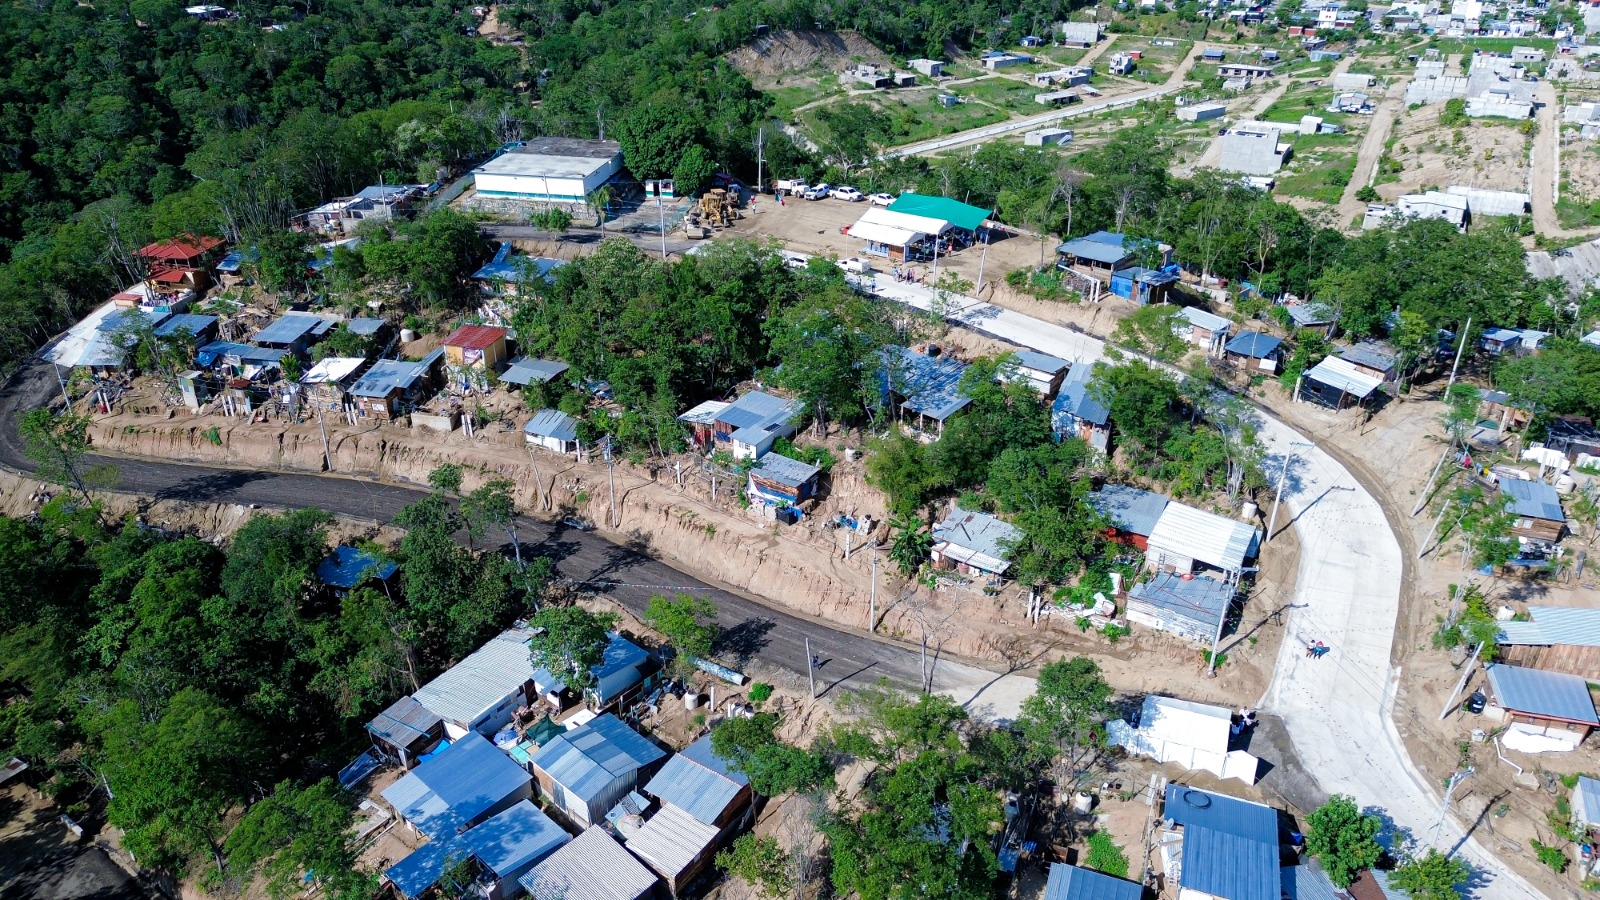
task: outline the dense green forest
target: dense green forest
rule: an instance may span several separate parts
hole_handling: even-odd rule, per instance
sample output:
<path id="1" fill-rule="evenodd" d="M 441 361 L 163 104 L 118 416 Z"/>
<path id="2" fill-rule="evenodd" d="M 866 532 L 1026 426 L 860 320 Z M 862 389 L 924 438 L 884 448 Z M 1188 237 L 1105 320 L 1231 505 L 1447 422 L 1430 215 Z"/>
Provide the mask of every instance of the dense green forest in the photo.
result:
<path id="1" fill-rule="evenodd" d="M 264 863 L 266 876 L 286 887 L 314 869 L 334 896 L 364 896 L 371 886 L 353 871 L 343 835 L 349 800 L 326 779 L 361 749 L 361 723 L 527 612 L 543 585 L 542 564 L 522 570 L 498 554 L 475 555 L 452 539 L 463 522 L 438 493 L 404 511 L 405 535 L 393 555 L 403 571 L 387 588 L 365 587 L 338 598 L 318 583 L 314 568 L 328 551 L 327 516 L 314 510 L 255 517 L 221 548 L 196 537 L 163 533 L 132 521 L 106 524 L 95 511 L 57 498 L 33 520 L 0 518 L 0 569 L 8 573 L 0 590 L 0 743 L 28 760 L 43 777 L 42 787 L 80 817 L 101 808 L 143 866 L 201 877 L 213 885 L 249 878 Z M 254 804 L 237 828 L 235 812 Z"/>

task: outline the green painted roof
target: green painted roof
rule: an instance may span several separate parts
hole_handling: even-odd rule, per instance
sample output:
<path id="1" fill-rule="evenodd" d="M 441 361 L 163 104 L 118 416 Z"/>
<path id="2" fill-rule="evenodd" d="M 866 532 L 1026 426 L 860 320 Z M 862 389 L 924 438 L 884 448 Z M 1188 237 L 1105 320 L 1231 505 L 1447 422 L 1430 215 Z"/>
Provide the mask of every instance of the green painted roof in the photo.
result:
<path id="1" fill-rule="evenodd" d="M 990 211 L 951 199 L 907 192 L 903 194 L 887 207 L 891 211 L 943 220 L 959 228 L 976 231 L 990 215 Z"/>

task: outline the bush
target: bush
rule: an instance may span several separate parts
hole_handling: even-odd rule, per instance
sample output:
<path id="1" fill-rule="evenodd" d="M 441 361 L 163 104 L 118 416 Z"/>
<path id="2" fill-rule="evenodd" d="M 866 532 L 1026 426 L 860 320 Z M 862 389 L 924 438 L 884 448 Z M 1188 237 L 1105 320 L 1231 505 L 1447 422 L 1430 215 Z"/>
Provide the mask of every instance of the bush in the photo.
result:
<path id="1" fill-rule="evenodd" d="M 1548 846 L 1533 838 L 1530 843 L 1534 850 L 1539 861 L 1559 874 L 1563 873 L 1569 864 L 1569 858 L 1562 848 L 1554 846 Z"/>
<path id="2" fill-rule="evenodd" d="M 1120 878 L 1126 878 L 1128 874 L 1129 862 L 1123 851 L 1105 831 L 1097 831 L 1089 836 L 1087 841 L 1088 849 L 1085 865 L 1091 869 Z"/>
<path id="3" fill-rule="evenodd" d="M 752 702 L 760 703 L 770 699 L 774 691 L 772 685 L 760 682 L 754 682 L 751 686 L 748 696 Z"/>

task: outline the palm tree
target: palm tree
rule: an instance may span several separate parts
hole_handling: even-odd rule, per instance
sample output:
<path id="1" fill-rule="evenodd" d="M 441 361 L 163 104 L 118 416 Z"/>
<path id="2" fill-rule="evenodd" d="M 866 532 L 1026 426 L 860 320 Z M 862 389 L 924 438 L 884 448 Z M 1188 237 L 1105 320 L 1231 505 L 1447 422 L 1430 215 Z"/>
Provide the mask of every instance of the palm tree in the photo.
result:
<path id="1" fill-rule="evenodd" d="M 597 214 L 601 231 L 604 235 L 607 215 L 612 197 L 612 192 L 609 185 L 602 185 L 586 196 L 586 200 L 589 206 L 595 210 Z"/>

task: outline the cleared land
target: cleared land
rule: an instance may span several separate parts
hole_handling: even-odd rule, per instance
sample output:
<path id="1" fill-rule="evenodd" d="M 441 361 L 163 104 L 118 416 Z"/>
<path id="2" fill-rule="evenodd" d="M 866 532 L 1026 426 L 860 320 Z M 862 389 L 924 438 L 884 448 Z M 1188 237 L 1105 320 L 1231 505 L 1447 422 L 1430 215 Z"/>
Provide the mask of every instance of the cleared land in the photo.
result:
<path id="1" fill-rule="evenodd" d="M 1517 121 L 1490 119 L 1471 120 L 1454 127 L 1440 126 L 1441 103 L 1405 110 L 1396 124 L 1388 156 L 1390 175 L 1378 178 L 1377 190 L 1386 200 L 1432 187 L 1440 189 L 1452 184 L 1465 184 L 1487 189 L 1527 192 L 1529 181 L 1529 138 Z"/>

